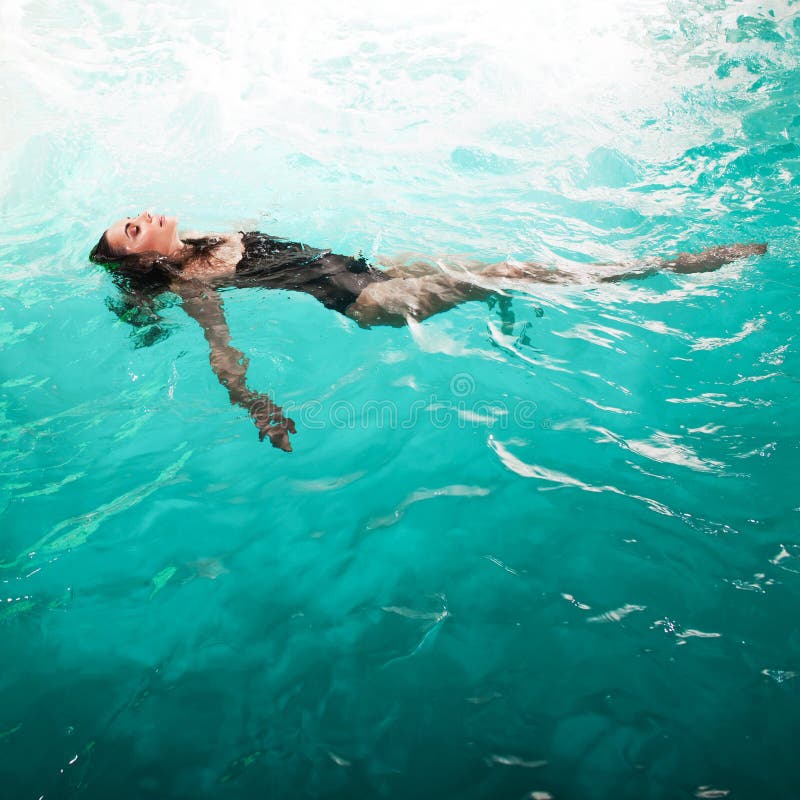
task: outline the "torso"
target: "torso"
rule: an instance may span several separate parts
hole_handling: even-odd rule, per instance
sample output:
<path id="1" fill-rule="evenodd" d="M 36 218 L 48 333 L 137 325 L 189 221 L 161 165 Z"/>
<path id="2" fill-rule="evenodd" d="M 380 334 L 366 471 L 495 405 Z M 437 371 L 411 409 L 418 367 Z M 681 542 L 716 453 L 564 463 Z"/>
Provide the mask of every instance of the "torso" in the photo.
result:
<path id="1" fill-rule="evenodd" d="M 344 314 L 365 288 L 373 283 L 389 280 L 391 276 L 369 265 L 363 257 L 342 256 L 327 250 L 321 250 L 256 232 L 215 234 L 221 241 L 211 255 L 201 256 L 186 263 L 179 276 L 172 280 L 171 290 L 179 294 L 229 286 L 256 287 L 304 292 L 317 298 L 323 305 Z M 184 234 L 185 238 L 200 238 L 209 234 Z"/>
<path id="2" fill-rule="evenodd" d="M 344 256 L 325 250 L 277 238 L 258 232 L 243 233 L 244 254 L 236 270 L 236 285 L 280 289 L 310 294 L 328 308 L 343 313 L 354 303 L 365 288 L 375 283 L 389 280 L 390 276 L 384 272 L 371 266 L 363 257 Z"/>
<path id="3" fill-rule="evenodd" d="M 212 254 L 188 262 L 181 271 L 181 275 L 173 285 L 173 291 L 183 294 L 192 287 L 201 291 L 206 287 L 220 288 L 230 286 L 271 288 L 302 292 L 313 296 L 327 307 L 342 313 L 358 298 L 363 289 L 374 283 L 389 280 L 390 275 L 369 265 L 363 257 L 354 258 L 269 236 L 260 232 L 243 233 L 218 235 L 223 243 L 215 248 Z M 186 234 L 186 238 L 201 238 L 192 234 Z"/>

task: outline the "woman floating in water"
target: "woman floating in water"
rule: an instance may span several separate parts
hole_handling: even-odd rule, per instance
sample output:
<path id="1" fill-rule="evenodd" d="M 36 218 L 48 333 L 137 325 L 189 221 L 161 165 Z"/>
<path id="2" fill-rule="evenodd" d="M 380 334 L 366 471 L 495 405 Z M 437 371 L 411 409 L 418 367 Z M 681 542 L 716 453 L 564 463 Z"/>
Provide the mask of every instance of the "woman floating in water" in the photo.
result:
<path id="1" fill-rule="evenodd" d="M 403 326 L 410 320 L 420 321 L 469 300 L 486 300 L 502 291 L 503 278 L 521 282 L 560 284 L 585 284 L 644 276 L 663 269 L 684 273 L 712 271 L 734 260 L 766 252 L 765 244 L 735 244 L 632 265 L 593 265 L 577 270 L 554 270 L 535 263 L 458 264 L 458 269 L 421 261 L 378 270 L 363 259 L 344 256 L 255 232 L 179 236 L 177 218 L 144 213 L 111 224 L 91 253 L 92 261 L 112 265 L 118 282 L 134 305 L 148 305 L 159 294 L 170 291 L 181 298 L 183 309 L 201 325 L 211 349 L 210 363 L 221 384 L 227 388 L 231 402 L 248 410 L 260 432 L 260 440 L 267 436 L 274 446 L 290 452 L 289 433 L 296 433 L 294 424 L 267 395 L 249 390 L 246 385 L 247 360 L 242 352 L 233 347 L 218 289 L 231 286 L 256 286 L 305 292 L 366 328 L 375 325 Z"/>

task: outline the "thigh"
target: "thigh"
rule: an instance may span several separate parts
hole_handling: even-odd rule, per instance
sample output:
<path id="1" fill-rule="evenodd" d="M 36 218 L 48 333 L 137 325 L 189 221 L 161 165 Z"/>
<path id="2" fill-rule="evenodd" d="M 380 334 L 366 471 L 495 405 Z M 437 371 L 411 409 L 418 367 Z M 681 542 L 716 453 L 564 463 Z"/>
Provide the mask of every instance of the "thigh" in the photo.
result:
<path id="1" fill-rule="evenodd" d="M 387 325 L 402 326 L 410 318 L 420 321 L 469 299 L 483 299 L 489 295 L 489 291 L 468 281 L 460 280 L 441 273 L 416 277 L 396 278 L 371 284 L 362 291 L 355 302 L 347 308 L 346 313 L 362 325 Z"/>
<path id="2" fill-rule="evenodd" d="M 488 278 L 502 278 L 526 282 L 539 283 L 562 284 L 579 282 L 580 276 L 558 269 L 551 269 L 535 262 L 511 262 L 505 261 L 491 264 L 484 268 L 480 274 Z"/>
<path id="3" fill-rule="evenodd" d="M 378 262 L 381 266 L 383 272 L 393 278 L 398 278 L 421 277 L 427 275 L 433 274 L 439 271 L 436 265 L 432 262 L 424 260 L 417 260 L 411 261 L 400 258 L 396 259 L 389 259 L 382 257 Z"/>
<path id="4" fill-rule="evenodd" d="M 403 278 L 433 276 L 445 274 L 450 275 L 459 273 L 474 274 L 480 273 L 487 266 L 486 262 L 454 256 L 437 259 L 422 259 L 410 260 L 401 258 L 395 259 L 388 259 L 382 256 L 379 262 L 384 267 L 383 271 L 392 277 Z"/>

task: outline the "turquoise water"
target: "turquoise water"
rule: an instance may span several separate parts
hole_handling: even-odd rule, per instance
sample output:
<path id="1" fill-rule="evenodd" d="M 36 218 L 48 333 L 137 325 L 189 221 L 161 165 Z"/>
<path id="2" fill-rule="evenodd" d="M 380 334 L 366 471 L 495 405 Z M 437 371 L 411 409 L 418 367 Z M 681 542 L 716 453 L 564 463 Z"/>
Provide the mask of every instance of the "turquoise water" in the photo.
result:
<path id="1" fill-rule="evenodd" d="M 216 3 L 5 3 L 0 38 L 4 108 L 0 162 L 0 563 L 0 786 L 8 798 L 566 798 L 800 798 L 796 758 L 800 677 L 800 602 L 797 209 L 800 169 L 800 21 L 794 3 L 586 2 L 561 8 L 405 3 L 399 8 L 302 2 L 278 9 Z M 270 448 L 213 377 L 202 332 L 175 304 L 165 303 L 158 326 L 134 330 L 105 307 L 115 287 L 85 256 L 109 221 L 147 207 L 174 213 L 197 229 L 255 228 L 348 254 L 530 259 L 558 265 L 641 258 L 739 241 L 767 241 L 769 253 L 708 275 L 668 276 L 594 288 L 533 287 L 513 294 L 514 323 L 484 304 L 468 304 L 410 329 L 362 329 L 303 295 L 237 289 L 223 296 L 234 342 L 250 359 L 248 383 L 281 403 L 299 425 L 292 455 Z"/>

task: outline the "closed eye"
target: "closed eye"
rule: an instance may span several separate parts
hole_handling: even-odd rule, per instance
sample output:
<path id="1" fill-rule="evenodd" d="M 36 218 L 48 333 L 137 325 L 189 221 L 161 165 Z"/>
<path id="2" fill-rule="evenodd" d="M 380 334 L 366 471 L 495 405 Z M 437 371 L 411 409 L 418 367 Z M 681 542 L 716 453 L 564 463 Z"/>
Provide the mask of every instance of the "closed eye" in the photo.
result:
<path id="1" fill-rule="evenodd" d="M 126 236 L 130 238 L 134 238 L 139 232 L 139 226 L 128 223 L 125 227 L 124 231 Z"/>

